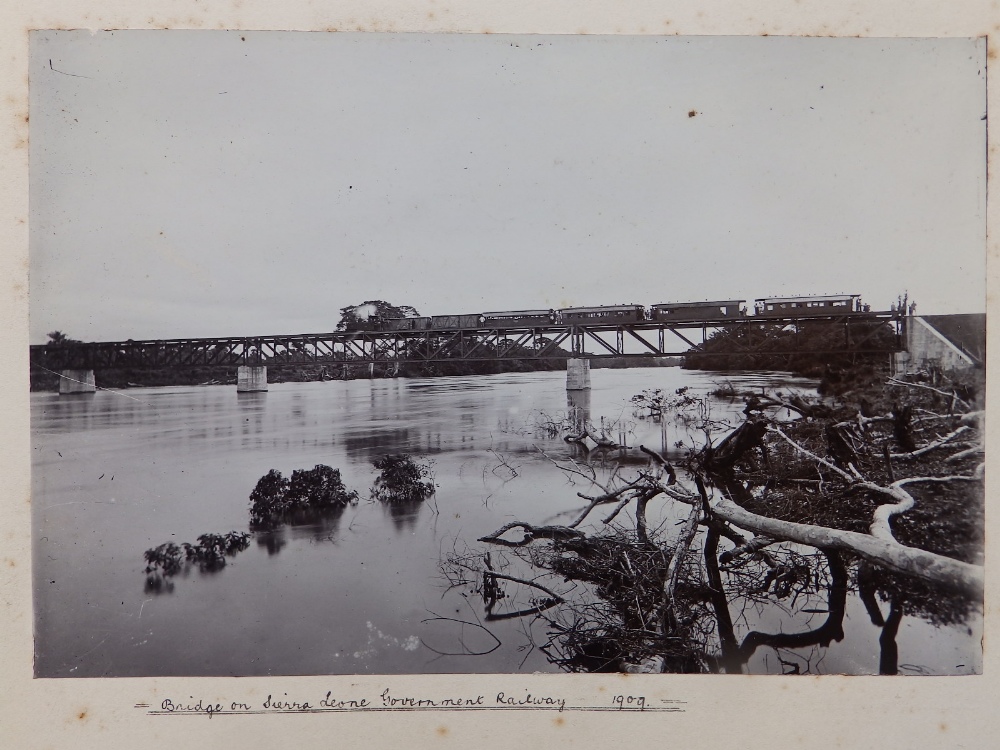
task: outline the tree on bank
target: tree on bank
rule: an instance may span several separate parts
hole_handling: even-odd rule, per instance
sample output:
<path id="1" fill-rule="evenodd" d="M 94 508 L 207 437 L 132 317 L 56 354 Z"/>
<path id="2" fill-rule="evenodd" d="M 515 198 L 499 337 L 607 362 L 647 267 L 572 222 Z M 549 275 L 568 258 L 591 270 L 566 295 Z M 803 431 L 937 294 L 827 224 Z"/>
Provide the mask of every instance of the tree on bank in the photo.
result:
<path id="1" fill-rule="evenodd" d="M 382 319 L 418 317 L 419 313 L 414 307 L 406 305 L 397 306 L 383 300 L 369 300 L 356 305 L 351 305 L 341 308 L 341 318 L 336 327 L 337 331 L 351 330 L 360 327 L 370 320 L 378 318 Z"/>
<path id="2" fill-rule="evenodd" d="M 46 344 L 48 346 L 59 346 L 83 343 L 81 341 L 70 338 L 64 333 L 58 330 L 47 333 L 49 340 Z"/>
<path id="3" fill-rule="evenodd" d="M 892 350 L 896 342 L 894 327 L 885 321 L 852 322 L 850 336 L 855 347 L 870 351 L 861 353 L 851 351 L 843 323 L 839 321 L 805 320 L 795 325 L 766 322 L 720 328 L 703 343 L 695 346 L 685 357 L 685 369 L 726 370 L 786 370 L 801 376 L 817 377 L 846 368 L 854 368 L 861 364 L 882 364 L 887 355 L 883 353 Z"/>

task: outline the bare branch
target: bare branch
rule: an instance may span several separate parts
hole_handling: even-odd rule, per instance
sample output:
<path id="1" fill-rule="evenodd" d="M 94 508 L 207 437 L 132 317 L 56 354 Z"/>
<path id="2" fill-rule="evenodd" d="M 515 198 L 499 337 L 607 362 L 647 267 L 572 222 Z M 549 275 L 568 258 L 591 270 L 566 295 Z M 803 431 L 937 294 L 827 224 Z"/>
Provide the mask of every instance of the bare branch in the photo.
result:
<path id="1" fill-rule="evenodd" d="M 447 617 L 436 616 L 431 618 L 427 618 L 421 621 L 422 623 L 427 622 L 441 621 L 452 622 L 478 628 L 484 631 L 495 641 L 495 645 L 487 651 L 471 651 L 467 649 L 461 652 L 446 652 L 440 651 L 430 646 L 421 639 L 421 643 L 432 652 L 442 656 L 482 656 L 493 652 L 502 645 L 501 641 L 490 631 L 486 627 L 481 624 Z M 464 648 L 465 644 L 460 640 L 459 642 Z"/>
<path id="2" fill-rule="evenodd" d="M 676 623 L 677 617 L 675 610 L 675 591 L 681 564 L 686 556 L 694 537 L 701 514 L 701 508 L 696 505 L 692 509 L 683 528 L 666 573 L 665 595 L 667 611 Z"/>
<path id="3" fill-rule="evenodd" d="M 970 405 L 955 393 L 949 393 L 939 389 L 924 384 L 914 383 L 899 380 L 894 378 L 891 378 L 887 381 L 889 385 L 900 387 L 908 387 L 924 389 L 932 391 L 953 400 L 958 403 L 962 404 L 966 409 L 970 409 Z"/>
<path id="4" fill-rule="evenodd" d="M 740 544 L 731 550 L 722 553 L 719 557 L 719 562 L 724 565 L 745 554 L 755 554 L 760 552 L 766 547 L 776 543 L 777 540 L 765 535 L 756 535 L 750 540 Z"/>
<path id="5" fill-rule="evenodd" d="M 980 454 L 984 452 L 984 446 L 980 445 L 975 445 L 967 449 L 951 455 L 944 459 L 946 463 L 951 463 L 960 461 L 968 457 Z"/>
<path id="6" fill-rule="evenodd" d="M 649 449 L 642 445 L 639 446 L 640 451 L 650 456 L 659 467 L 658 479 L 665 472 L 668 476 L 668 484 L 672 485 L 676 483 L 676 473 L 672 465 L 658 453 Z"/>
<path id="7" fill-rule="evenodd" d="M 906 460 L 916 458 L 945 445 L 959 435 L 970 430 L 969 426 L 963 425 L 942 438 L 921 448 L 908 453 L 893 453 L 890 457 Z"/>
<path id="8" fill-rule="evenodd" d="M 611 522 L 628 504 L 633 499 L 627 495 L 606 518 L 602 519 L 602 523 L 607 524 Z"/>
<path id="9" fill-rule="evenodd" d="M 809 457 L 818 463 L 830 469 L 847 481 L 852 483 L 855 482 L 857 477 L 853 476 L 830 462 L 816 455 L 797 443 L 789 437 L 777 427 L 768 427 L 767 431 L 778 435 L 801 453 Z"/>
<path id="10" fill-rule="evenodd" d="M 506 580 L 532 587 L 544 592 L 554 599 L 560 602 L 564 601 L 563 597 L 555 593 L 549 589 L 541 585 L 534 582 L 504 574 L 494 572 L 490 570 L 484 571 L 484 576 L 488 576 L 493 578 Z"/>

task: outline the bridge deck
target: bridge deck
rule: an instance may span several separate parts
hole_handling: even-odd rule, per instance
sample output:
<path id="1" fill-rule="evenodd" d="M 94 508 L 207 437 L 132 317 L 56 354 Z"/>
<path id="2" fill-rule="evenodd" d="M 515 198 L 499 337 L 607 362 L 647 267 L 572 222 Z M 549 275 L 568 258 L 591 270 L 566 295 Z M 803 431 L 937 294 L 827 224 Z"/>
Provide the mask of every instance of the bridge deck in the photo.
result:
<path id="1" fill-rule="evenodd" d="M 424 362 L 466 360 L 598 358 L 641 358 L 683 356 L 722 328 L 743 328 L 747 334 L 749 351 L 753 351 L 753 334 L 774 326 L 814 327 L 820 325 L 842 329 L 841 346 L 829 348 L 831 352 L 873 353 L 897 351 L 903 349 L 899 317 L 889 311 L 821 316 L 769 318 L 754 317 L 624 323 L 553 324 L 529 326 L 490 326 L 444 330 L 404 331 L 365 331 L 243 337 L 176 339 L 31 346 L 30 365 L 55 371 L 69 369 L 232 367 L 242 365 L 293 366 L 306 364 Z M 881 324 L 896 325 L 895 346 L 888 348 L 871 343 Z"/>

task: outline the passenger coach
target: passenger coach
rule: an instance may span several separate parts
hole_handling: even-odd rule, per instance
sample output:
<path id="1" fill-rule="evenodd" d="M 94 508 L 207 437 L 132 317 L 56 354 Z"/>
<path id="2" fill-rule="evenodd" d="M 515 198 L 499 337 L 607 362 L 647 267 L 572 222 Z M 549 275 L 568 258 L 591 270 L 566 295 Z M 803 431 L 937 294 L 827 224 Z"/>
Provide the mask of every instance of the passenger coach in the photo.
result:
<path id="1" fill-rule="evenodd" d="M 548 325 L 556 322 L 556 311 L 552 309 L 546 310 L 532 310 L 489 312 L 481 314 L 482 324 L 489 327 L 506 327 L 527 326 Z"/>
<path id="2" fill-rule="evenodd" d="M 705 320 L 740 317 L 746 315 L 745 300 L 727 300 L 725 301 L 716 301 L 654 304 L 650 308 L 650 320 L 657 321 Z"/>
<path id="3" fill-rule="evenodd" d="M 763 317 L 800 317 L 812 315 L 825 316 L 841 314 L 845 315 L 861 311 L 860 300 L 860 295 L 850 294 L 849 295 L 813 296 L 778 298 L 761 298 L 755 300 L 755 315 Z"/>
<path id="4" fill-rule="evenodd" d="M 629 305 L 563 308 L 558 311 L 562 323 L 607 323 L 644 322 L 646 318 L 644 305 Z"/>

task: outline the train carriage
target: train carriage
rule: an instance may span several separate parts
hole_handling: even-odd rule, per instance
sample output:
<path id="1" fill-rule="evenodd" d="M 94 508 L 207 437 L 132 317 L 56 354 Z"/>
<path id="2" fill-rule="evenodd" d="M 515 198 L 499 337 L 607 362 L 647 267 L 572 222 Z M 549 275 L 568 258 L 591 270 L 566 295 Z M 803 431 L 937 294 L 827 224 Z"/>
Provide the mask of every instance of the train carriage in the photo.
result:
<path id="1" fill-rule="evenodd" d="M 755 315 L 762 317 L 800 317 L 817 316 L 824 317 L 832 315 L 847 315 L 860 310 L 860 295 L 854 294 L 845 295 L 811 296 L 776 298 L 760 298 L 755 300 Z"/>
<path id="2" fill-rule="evenodd" d="M 646 318 L 645 306 L 632 304 L 630 305 L 562 308 L 558 311 L 561 322 L 566 323 L 607 323 L 612 324 L 634 322 L 644 322 Z"/>
<path id="3" fill-rule="evenodd" d="M 479 327 L 479 314 L 467 314 L 465 315 L 445 315 L 431 316 L 430 330 L 446 330 L 473 329 Z"/>
<path id="4" fill-rule="evenodd" d="M 389 318 L 384 321 L 383 326 L 383 330 L 390 331 L 408 331 L 417 329 L 417 322 L 420 318 Z"/>
<path id="5" fill-rule="evenodd" d="M 530 310 L 491 312 L 483 313 L 481 317 L 483 326 L 506 328 L 507 327 L 550 325 L 556 321 L 556 313 L 554 309 L 540 310 Z"/>
<path id="6" fill-rule="evenodd" d="M 710 320 L 741 317 L 746 314 L 743 300 L 725 300 L 723 301 L 715 301 L 653 304 L 650 308 L 650 319 L 654 321 L 701 320 Z"/>

